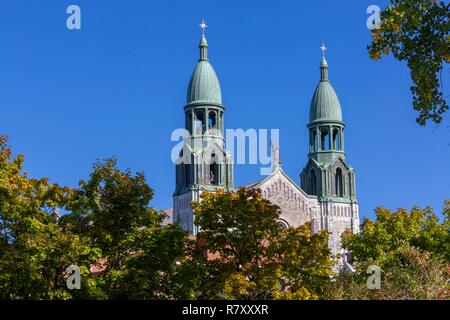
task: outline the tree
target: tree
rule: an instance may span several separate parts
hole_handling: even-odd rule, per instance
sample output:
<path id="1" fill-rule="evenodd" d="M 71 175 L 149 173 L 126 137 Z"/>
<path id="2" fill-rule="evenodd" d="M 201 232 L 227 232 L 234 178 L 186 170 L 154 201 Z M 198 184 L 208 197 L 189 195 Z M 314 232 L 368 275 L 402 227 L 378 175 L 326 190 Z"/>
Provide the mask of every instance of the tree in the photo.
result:
<path id="1" fill-rule="evenodd" d="M 428 119 L 438 123 L 442 122 L 442 116 L 448 109 L 441 77 L 444 63 L 450 62 L 450 4 L 443 1 L 431 0 L 390 0 L 391 4 L 382 12 L 380 28 L 372 30 L 372 42 L 368 47 L 369 54 L 372 59 L 377 60 L 383 55 L 388 55 L 392 53 L 397 60 L 406 62 L 410 72 L 413 84 L 411 88 L 414 109 L 420 113 L 416 121 L 421 125 L 425 125 Z"/>
<path id="2" fill-rule="evenodd" d="M 381 269 L 380 289 L 369 289 L 367 284 L 370 274 L 366 273 L 367 267 L 375 262 L 358 262 L 357 272 L 355 274 L 345 273 L 340 274 L 330 288 L 328 299 L 344 299 L 359 300 L 363 299 L 378 300 L 399 300 L 450 299 L 450 287 L 449 283 L 450 271 L 448 265 L 441 260 L 435 257 L 427 251 L 421 252 L 418 248 L 407 245 L 403 245 L 388 253 Z"/>
<path id="3" fill-rule="evenodd" d="M 376 208 L 376 220 L 365 219 L 361 227 L 361 232 L 356 235 L 346 231 L 342 237 L 343 247 L 350 251 L 353 258 L 352 263 L 356 270 L 355 274 L 344 273 L 339 276 L 331 287 L 329 298 L 348 299 L 449 299 L 450 287 L 449 283 L 450 247 L 449 223 L 450 213 L 450 201 L 446 200 L 444 208 L 444 220 L 441 224 L 438 218 L 430 208 L 422 209 L 415 207 L 409 212 L 404 209 L 398 209 L 396 213 L 384 208 Z M 369 276 L 366 272 L 371 264 L 380 267 L 381 273 L 381 289 L 369 289 L 366 284 Z"/>
<path id="4" fill-rule="evenodd" d="M 79 292 L 67 290 L 65 269 L 74 263 L 80 267 L 82 276 L 89 276 L 89 267 L 99 255 L 98 251 L 89 247 L 83 238 L 67 231 L 58 222 L 58 209 L 65 205 L 71 192 L 71 188 L 63 187 L 49 183 L 48 178 L 38 179 L 29 178 L 27 174 L 22 172 L 24 158 L 22 154 L 12 159 L 12 149 L 8 146 L 6 137 L 0 137 L 0 288 L 0 299 L 68 299 L 76 296 Z M 89 286 L 83 287 L 84 291 L 89 290 Z"/>
<path id="5" fill-rule="evenodd" d="M 194 256 L 191 262 L 199 268 L 197 297 L 203 299 L 215 299 L 219 298 L 234 299 L 310 299 L 317 298 L 320 284 L 330 279 L 332 262 L 328 245 L 328 235 L 325 231 L 314 235 L 309 224 L 296 228 L 290 228 L 285 232 L 277 223 L 279 208 L 262 197 L 260 190 L 240 188 L 235 192 L 220 191 L 213 193 L 202 193 L 202 201 L 193 203 L 196 221 L 201 231 L 197 234 L 197 240 L 206 255 Z"/>
<path id="6" fill-rule="evenodd" d="M 392 213 L 389 209 L 380 207 L 375 210 L 376 214 L 376 220 L 364 219 L 360 234 L 354 234 L 350 232 L 344 232 L 342 239 L 342 243 L 345 248 L 350 250 L 355 259 L 365 261 L 371 261 L 381 264 L 387 257 L 388 253 L 403 245 L 407 245 L 415 247 L 422 251 L 427 251 L 444 261 L 450 262 L 450 235 L 448 231 L 450 227 L 450 217 L 449 202 L 447 199 L 443 213 L 445 218 L 441 224 L 439 218 L 435 215 L 432 209 L 428 207 L 424 209 L 417 207 L 412 208 L 411 212 L 401 208 Z"/>
<path id="7" fill-rule="evenodd" d="M 150 201 L 153 196 L 153 191 L 146 182 L 145 176 L 141 173 L 134 175 L 128 170 L 122 171 L 118 169 L 116 159 L 111 158 L 96 163 L 88 181 L 80 181 L 80 188 L 74 191 L 67 208 L 71 212 L 64 217 L 64 225 L 75 233 L 88 236 L 90 246 L 99 248 L 103 256 L 100 273 L 97 277 L 98 286 L 102 288 L 107 298 L 152 299 L 160 299 L 175 298 L 174 293 L 179 289 L 174 281 L 177 272 L 176 261 L 184 261 L 184 242 L 185 234 L 177 225 L 161 226 L 166 215 L 150 206 Z"/>
<path id="8" fill-rule="evenodd" d="M 322 297 L 324 293 L 324 289 L 330 281 L 333 274 L 331 269 L 335 261 L 331 257 L 331 252 L 328 243 L 328 232 L 324 231 L 317 233 L 313 233 L 311 223 L 309 222 L 297 228 L 290 228 L 282 232 L 275 243 L 275 253 L 281 268 L 281 287 L 287 289 L 277 293 L 276 298 L 285 299 L 297 299 L 302 297 L 303 293 L 309 292 L 310 298 L 318 298 Z"/>

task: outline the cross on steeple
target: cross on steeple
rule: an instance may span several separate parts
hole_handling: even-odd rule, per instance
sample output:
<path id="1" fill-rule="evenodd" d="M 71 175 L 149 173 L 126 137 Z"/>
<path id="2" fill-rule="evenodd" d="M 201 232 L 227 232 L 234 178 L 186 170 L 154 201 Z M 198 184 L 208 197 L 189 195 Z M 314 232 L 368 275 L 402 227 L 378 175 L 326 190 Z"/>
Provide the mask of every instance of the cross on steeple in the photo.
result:
<path id="1" fill-rule="evenodd" d="M 202 19 L 202 21 L 199 25 L 202 30 L 202 34 L 204 35 L 205 33 L 205 29 L 208 27 L 205 23 L 205 19 Z"/>
<path id="2" fill-rule="evenodd" d="M 320 48 L 322 51 L 323 58 L 325 58 L 325 51 L 328 49 L 324 46 L 326 45 L 322 42 L 322 44 Z"/>

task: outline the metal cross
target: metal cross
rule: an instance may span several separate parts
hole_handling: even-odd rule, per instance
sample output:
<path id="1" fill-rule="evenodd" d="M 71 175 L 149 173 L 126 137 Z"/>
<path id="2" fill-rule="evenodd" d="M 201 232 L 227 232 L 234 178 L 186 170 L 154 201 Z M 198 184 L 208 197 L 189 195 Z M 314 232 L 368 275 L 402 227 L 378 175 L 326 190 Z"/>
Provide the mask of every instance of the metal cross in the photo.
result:
<path id="1" fill-rule="evenodd" d="M 325 57 L 325 51 L 328 49 L 324 46 L 326 45 L 322 42 L 322 44 L 320 48 L 322 51 L 323 57 Z"/>
<path id="2" fill-rule="evenodd" d="M 203 18 L 202 21 L 199 25 L 202 30 L 202 34 L 204 35 L 205 34 L 205 30 L 208 26 L 205 24 L 205 20 Z"/>

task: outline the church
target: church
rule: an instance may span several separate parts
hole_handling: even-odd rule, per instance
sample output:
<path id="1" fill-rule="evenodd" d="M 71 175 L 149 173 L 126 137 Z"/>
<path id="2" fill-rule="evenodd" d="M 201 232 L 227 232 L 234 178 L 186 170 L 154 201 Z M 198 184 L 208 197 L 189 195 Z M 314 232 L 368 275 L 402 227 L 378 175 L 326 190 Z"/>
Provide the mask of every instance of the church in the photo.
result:
<path id="1" fill-rule="evenodd" d="M 308 160 L 299 176 L 299 185 L 284 172 L 280 162 L 278 147 L 272 148 L 272 155 L 275 159 L 272 166 L 272 173 L 259 181 L 243 186 L 249 188 L 259 188 L 265 198 L 280 207 L 279 225 L 284 228 L 297 227 L 310 220 L 314 232 L 325 230 L 330 232 L 329 245 L 333 255 L 341 253 L 340 239 L 343 231 L 349 229 L 356 233 L 359 229 L 359 205 L 356 197 L 355 172 L 346 159 L 344 144 L 345 125 L 339 100 L 329 80 L 327 62 L 325 58 L 325 48 L 322 44 L 323 55 L 320 65 L 320 80 L 312 97 L 310 106 L 309 119 L 305 132 L 309 137 L 309 146 Z M 234 190 L 233 157 L 225 150 L 224 117 L 225 110 L 222 100 L 221 90 L 218 78 L 208 58 L 208 46 L 204 31 L 206 26 L 203 21 L 201 25 L 203 32 L 199 45 L 199 59 L 192 74 L 188 85 L 186 106 L 184 106 L 185 128 L 189 134 L 184 141 L 184 146 L 175 165 L 176 169 L 176 185 L 173 197 L 173 208 L 167 210 L 174 222 L 180 224 L 183 229 L 195 235 L 199 230 L 195 223 L 195 216 L 191 206 L 191 201 L 201 201 L 200 194 L 205 191 L 213 192 L 218 189 L 230 191 Z"/>

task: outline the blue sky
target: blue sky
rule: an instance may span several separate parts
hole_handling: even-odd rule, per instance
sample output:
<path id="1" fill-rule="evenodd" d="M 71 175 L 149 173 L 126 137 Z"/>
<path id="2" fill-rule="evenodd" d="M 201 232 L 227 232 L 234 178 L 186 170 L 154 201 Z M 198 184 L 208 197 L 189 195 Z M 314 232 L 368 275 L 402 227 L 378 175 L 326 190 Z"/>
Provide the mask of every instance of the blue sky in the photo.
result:
<path id="1" fill-rule="evenodd" d="M 366 26 L 366 9 L 370 4 L 386 5 L 387 1 L 324 1 L 156 1 L 52 0 L 33 1 L 14 0 L 0 3 L 0 134 L 8 134 L 15 152 L 26 154 L 25 169 L 34 177 L 49 176 L 52 181 L 65 185 L 76 186 L 80 178 L 87 178 L 96 159 L 117 156 L 121 167 L 144 172 L 155 191 L 153 205 L 159 208 L 170 207 L 176 172 L 169 156 L 174 143 L 170 141 L 171 131 L 184 125 L 183 114 L 188 80 L 198 58 L 199 21 L 206 17 L 210 59 L 220 79 L 223 99 L 226 108 L 225 123 L 226 128 L 280 128 L 281 154 L 284 170 L 296 181 L 307 160 L 308 140 L 306 125 L 311 97 L 319 78 L 320 45 L 323 40 L 328 48 L 327 56 L 331 81 L 340 99 L 347 128 L 345 140 L 348 159 L 357 172 L 357 190 L 362 216 L 373 216 L 373 208 L 381 205 L 391 208 L 432 205 L 439 212 L 445 198 L 450 198 L 450 113 L 441 125 L 429 124 L 424 128 L 416 124 L 409 87 L 411 83 L 406 65 L 388 57 L 376 62 L 369 59 L 366 46 L 370 41 L 370 33 Z M 240 165 L 235 167 L 236 186 L 260 179 L 258 165 Z M 66 8 L 71 4 L 80 5 L 82 13 L 82 30 L 69 31 L 66 27 Z M 450 87 L 447 67 L 444 82 Z"/>

